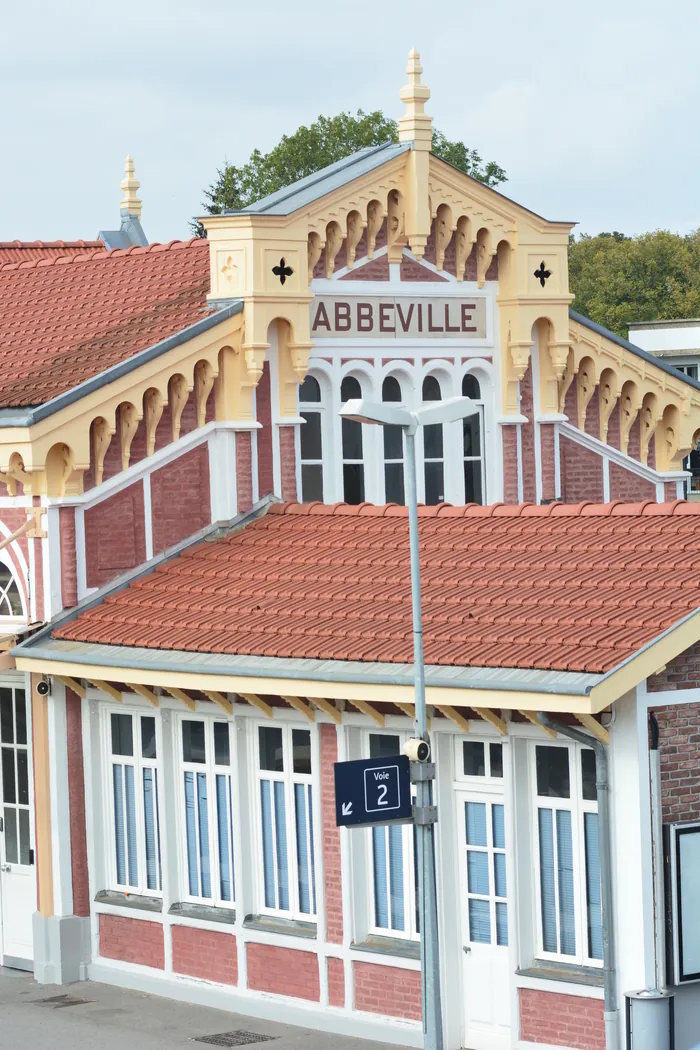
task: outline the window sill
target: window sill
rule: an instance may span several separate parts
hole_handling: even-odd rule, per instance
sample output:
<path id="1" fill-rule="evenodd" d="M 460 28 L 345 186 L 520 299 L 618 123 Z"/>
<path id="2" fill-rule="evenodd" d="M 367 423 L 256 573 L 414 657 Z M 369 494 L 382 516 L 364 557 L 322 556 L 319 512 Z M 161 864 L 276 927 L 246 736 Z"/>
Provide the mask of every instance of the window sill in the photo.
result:
<path id="1" fill-rule="evenodd" d="M 295 936 L 313 940 L 317 939 L 317 923 L 300 920 L 292 920 L 279 917 L 263 915 L 248 915 L 245 919 L 243 924 L 244 928 L 269 933 Z"/>
<path id="2" fill-rule="evenodd" d="M 515 973 L 519 976 L 597 987 L 603 987 L 603 969 L 562 963 L 547 962 L 534 960 L 530 966 L 517 969 Z"/>
<path id="3" fill-rule="evenodd" d="M 95 903 L 157 913 L 161 913 L 163 909 L 163 899 L 136 894 L 127 894 L 122 892 L 105 890 L 97 892 L 94 899 Z"/>
<path id="4" fill-rule="evenodd" d="M 172 904 L 169 910 L 168 914 L 175 917 L 226 924 L 234 924 L 236 920 L 236 913 L 234 909 L 184 902 Z"/>
<path id="5" fill-rule="evenodd" d="M 371 935 L 361 942 L 353 942 L 350 946 L 351 950 L 376 954 L 380 954 L 414 960 L 420 960 L 420 946 L 419 942 L 398 938 Z"/>

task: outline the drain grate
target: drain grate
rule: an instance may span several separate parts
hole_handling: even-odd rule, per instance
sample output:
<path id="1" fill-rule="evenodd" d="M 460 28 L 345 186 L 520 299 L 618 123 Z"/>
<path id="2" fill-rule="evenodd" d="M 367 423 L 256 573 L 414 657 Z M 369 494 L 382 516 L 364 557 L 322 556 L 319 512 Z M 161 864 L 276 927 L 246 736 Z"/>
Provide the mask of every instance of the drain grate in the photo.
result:
<path id="1" fill-rule="evenodd" d="M 275 1037 L 250 1032 L 242 1030 L 228 1032 L 207 1036 L 197 1037 L 194 1041 L 211 1045 L 223 1047 L 231 1047 L 248 1045 L 273 1040 Z"/>
<path id="2" fill-rule="evenodd" d="M 88 1004 L 94 1002 L 93 1000 L 76 998 L 67 994 L 63 994 L 33 1001 L 38 1005 L 51 1005 L 56 1009 L 76 1006 Z"/>

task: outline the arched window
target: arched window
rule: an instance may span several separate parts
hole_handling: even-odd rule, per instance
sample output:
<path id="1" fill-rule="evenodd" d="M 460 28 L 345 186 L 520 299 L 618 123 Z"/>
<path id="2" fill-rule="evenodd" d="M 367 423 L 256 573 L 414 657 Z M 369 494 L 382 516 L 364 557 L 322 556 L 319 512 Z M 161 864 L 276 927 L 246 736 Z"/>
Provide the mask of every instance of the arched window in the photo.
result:
<path id="1" fill-rule="evenodd" d="M 483 504 L 484 480 L 484 474 L 482 431 L 483 407 L 479 407 L 479 413 L 463 419 L 463 449 L 464 469 L 465 503 Z M 462 395 L 476 401 L 481 402 L 481 394 L 479 382 L 474 375 L 466 374 L 462 381 Z"/>
<path id="2" fill-rule="evenodd" d="M 401 426 L 383 426 L 385 493 L 385 502 L 390 503 L 405 504 L 403 457 L 403 438 Z M 388 375 L 384 380 L 382 386 L 382 402 L 400 403 L 402 399 L 401 387 L 396 377 Z"/>
<path id="3" fill-rule="evenodd" d="M 365 490 L 362 424 L 356 421 L 343 418 L 341 422 L 343 470 L 343 494 L 346 503 L 355 505 L 364 502 Z M 362 393 L 359 381 L 354 376 L 346 376 L 341 385 L 341 403 L 351 400 L 361 398 Z"/>
<path id="4" fill-rule="evenodd" d="M 23 609 L 21 597 L 18 586 L 9 568 L 5 564 L 0 564 L 0 617 L 23 617 Z"/>
<path id="5" fill-rule="evenodd" d="M 306 421 L 300 428 L 300 446 L 302 502 L 323 501 L 323 436 L 321 392 L 318 380 L 311 375 L 307 375 L 300 387 L 299 394 L 300 416 Z"/>
<path id="6" fill-rule="evenodd" d="M 434 505 L 444 501 L 444 453 L 443 430 L 442 424 L 434 424 L 423 427 L 424 455 L 425 505 Z M 423 380 L 422 393 L 423 402 L 438 401 L 442 399 L 440 384 L 436 376 L 428 376 Z"/>

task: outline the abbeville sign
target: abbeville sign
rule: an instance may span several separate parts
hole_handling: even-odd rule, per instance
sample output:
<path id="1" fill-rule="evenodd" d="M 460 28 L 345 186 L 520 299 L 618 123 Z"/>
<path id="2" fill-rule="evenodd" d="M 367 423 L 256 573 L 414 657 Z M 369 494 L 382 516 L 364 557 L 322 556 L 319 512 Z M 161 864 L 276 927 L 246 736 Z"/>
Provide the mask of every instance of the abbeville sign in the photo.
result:
<path id="1" fill-rule="evenodd" d="M 371 338 L 414 339 L 428 337 L 446 339 L 484 339 L 486 335 L 486 313 L 485 298 L 468 298 L 449 297 L 437 298 L 400 296 L 347 297 L 316 296 L 310 305 L 312 338 Z"/>

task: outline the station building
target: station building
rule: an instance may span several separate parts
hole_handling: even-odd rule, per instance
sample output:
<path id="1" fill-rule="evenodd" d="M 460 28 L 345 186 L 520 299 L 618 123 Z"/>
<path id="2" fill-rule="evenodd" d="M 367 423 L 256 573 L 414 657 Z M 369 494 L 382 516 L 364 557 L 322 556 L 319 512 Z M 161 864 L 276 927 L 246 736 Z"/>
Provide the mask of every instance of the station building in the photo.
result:
<path id="1" fill-rule="evenodd" d="M 407 532 L 401 434 L 339 418 L 341 403 L 359 396 L 413 406 L 464 393 L 480 410 L 464 423 L 425 428 L 418 463 L 427 692 L 437 773 L 439 906 L 444 1018 L 447 1050 L 612 1050 L 625 1044 L 624 992 L 665 982 L 676 990 L 676 1050 L 690 1050 L 700 1030 L 700 978 L 675 885 L 663 888 L 659 825 L 692 832 L 700 817 L 700 601 L 697 504 L 684 503 L 685 461 L 700 434 L 700 382 L 571 311 L 566 251 L 572 223 L 547 221 L 433 156 L 419 56 L 410 53 L 398 142 L 365 149 L 241 211 L 205 218 L 207 240 L 145 244 L 133 165 L 127 168 L 120 230 L 87 244 L 0 245 L 0 505 L 2 818 L 0 880 L 1 958 L 49 985 L 96 980 L 315 1028 L 412 1046 L 422 1045 L 413 841 L 410 825 L 340 832 L 335 826 L 333 762 L 397 752 L 412 730 L 413 705 Z M 610 825 L 600 824 L 594 748 L 602 746 L 609 770 Z M 600 834 L 611 844 L 613 915 L 601 914 Z"/>

